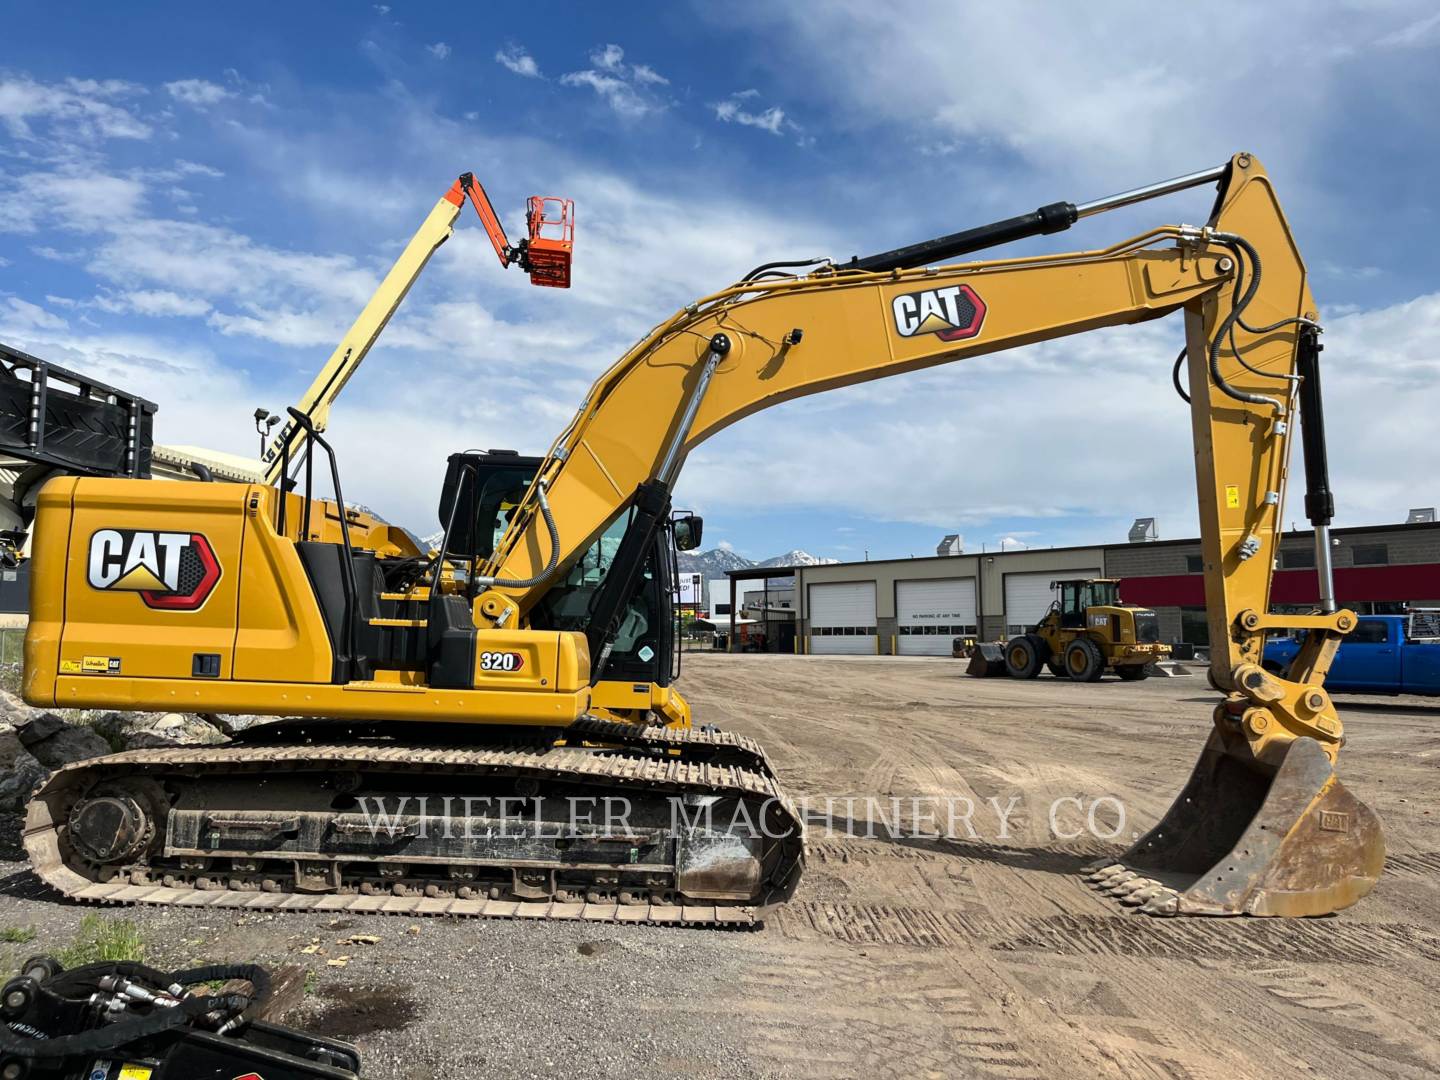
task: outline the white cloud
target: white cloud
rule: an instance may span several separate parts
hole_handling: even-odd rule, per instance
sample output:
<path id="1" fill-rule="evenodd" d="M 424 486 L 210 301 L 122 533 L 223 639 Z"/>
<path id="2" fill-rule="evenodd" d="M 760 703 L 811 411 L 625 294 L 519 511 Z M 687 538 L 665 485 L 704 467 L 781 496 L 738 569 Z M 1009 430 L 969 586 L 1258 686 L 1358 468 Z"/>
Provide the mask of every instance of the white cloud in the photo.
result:
<path id="1" fill-rule="evenodd" d="M 0 122 L 14 139 L 34 138 L 33 124 L 44 121 L 54 126 L 56 135 L 89 140 L 108 138 L 147 139 L 152 133 L 151 126 L 117 102 L 144 94 L 144 87 L 119 80 L 90 80 L 71 78 L 55 83 L 40 83 L 24 75 L 0 77 Z"/>
<path id="2" fill-rule="evenodd" d="M 165 290 L 136 290 L 97 297 L 95 304 L 103 310 L 115 313 L 131 313 L 148 316 L 162 317 L 173 316 L 203 316 L 211 310 L 209 302 L 197 297 L 189 297 Z"/>
<path id="3" fill-rule="evenodd" d="M 445 60 L 452 54 L 452 49 L 450 45 L 442 41 L 426 46 L 426 50 L 434 57 L 439 60 Z"/>
<path id="4" fill-rule="evenodd" d="M 756 111 L 747 106 L 746 102 L 758 96 L 758 92 L 752 89 L 739 92 L 720 102 L 712 104 L 716 119 L 726 123 L 733 123 L 756 128 L 777 136 L 783 135 L 787 130 L 798 131 L 798 125 L 788 119 L 782 107 L 772 106 Z"/>
<path id="5" fill-rule="evenodd" d="M 139 213 L 146 196 L 145 183 L 140 179 L 107 175 L 102 172 L 70 173 L 41 170 L 27 173 L 0 173 L 0 232 L 33 233 L 40 227 L 57 226 L 61 229 L 85 231 L 113 221 L 125 221 Z"/>
<path id="6" fill-rule="evenodd" d="M 164 88 L 175 100 L 198 109 L 204 109 L 219 103 L 233 96 L 232 92 L 217 84 L 203 79 L 193 78 L 164 83 Z"/>
<path id="7" fill-rule="evenodd" d="M 563 85 L 589 88 L 617 114 L 628 119 L 636 119 L 664 109 L 666 105 L 653 88 L 668 85 L 668 80 L 646 64 L 629 65 L 624 62 L 624 50 L 616 44 L 607 44 L 591 53 L 592 68 L 563 75 L 560 80 Z"/>
<path id="8" fill-rule="evenodd" d="M 594 65 L 605 70 L 621 74 L 625 73 L 623 63 L 624 51 L 620 46 L 613 44 L 607 44 L 591 54 L 591 60 Z"/>
<path id="9" fill-rule="evenodd" d="M 533 78 L 543 78 L 536 60 L 523 47 L 511 44 L 497 51 L 494 60 L 516 75 Z"/>
<path id="10" fill-rule="evenodd" d="M 64 330 L 68 325 L 67 321 L 39 306 L 10 295 L 4 298 L 0 316 L 6 326 L 22 331 L 31 330 Z"/>
<path id="11" fill-rule="evenodd" d="M 1037 196 L 1082 198 L 1225 161 L 1236 149 L 1256 149 L 1274 173 L 1296 178 L 1285 188 L 1293 206 L 1297 184 L 1324 167 L 1316 152 L 1325 143 L 1305 136 L 1334 120 L 1345 85 L 1358 82 L 1351 56 L 1385 20 L 1379 8 L 1362 14 L 1347 4 L 1223 5 L 1204 31 L 1207 51 L 1224 58 L 1221 76 L 1191 64 L 1179 42 L 1195 39 L 1194 14 L 1186 8 L 1150 5 L 1132 15 L 1100 16 L 1082 5 L 991 5 L 979 19 L 971 8 L 944 0 L 915 0 L 898 19 L 889 7 L 862 0 L 837 0 L 819 20 L 808 5 L 744 3 L 739 10 L 750 31 L 786 42 L 785 65 L 776 65 L 776 85 L 825 104 L 848 131 L 912 138 L 916 145 L 957 148 L 974 180 L 966 186 L 995 194 L 1016 194 L 1015 174 L 1033 168 L 1035 176 L 1069 181 Z M 1391 8 L 1426 11 L 1428 16 L 1396 33 L 1417 43 L 1440 30 L 1428 6 L 1412 3 Z M 1288 37 L 1299 42 L 1280 78 L 1274 42 Z M 1012 178 L 1008 187 L 994 183 L 1005 173 Z M 1037 35 L 1036 18 L 1043 18 L 1047 30 Z"/>
<path id="12" fill-rule="evenodd" d="M 1402 48 L 1420 48 L 1440 41 L 1440 12 L 1436 12 L 1399 28 L 1378 38 L 1376 44 L 1383 47 Z"/>

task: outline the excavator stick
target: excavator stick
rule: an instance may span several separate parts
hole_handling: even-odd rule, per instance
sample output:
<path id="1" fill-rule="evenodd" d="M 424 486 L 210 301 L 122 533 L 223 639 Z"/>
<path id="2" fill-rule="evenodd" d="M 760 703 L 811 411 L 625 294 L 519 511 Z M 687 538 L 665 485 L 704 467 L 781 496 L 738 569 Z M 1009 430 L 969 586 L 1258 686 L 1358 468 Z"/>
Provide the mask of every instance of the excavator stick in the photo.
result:
<path id="1" fill-rule="evenodd" d="M 1385 848 L 1378 818 L 1342 785 L 1320 743 L 1307 738 L 1291 742 L 1277 768 L 1247 758 L 1244 745 L 1231 749 L 1218 728 L 1210 737 L 1187 784 L 1161 821 L 1117 860 L 1106 859 L 1087 867 L 1087 880 L 1099 890 L 1148 915 L 1242 915 L 1297 917 L 1327 914 L 1352 905 L 1371 891 L 1383 868 Z"/>

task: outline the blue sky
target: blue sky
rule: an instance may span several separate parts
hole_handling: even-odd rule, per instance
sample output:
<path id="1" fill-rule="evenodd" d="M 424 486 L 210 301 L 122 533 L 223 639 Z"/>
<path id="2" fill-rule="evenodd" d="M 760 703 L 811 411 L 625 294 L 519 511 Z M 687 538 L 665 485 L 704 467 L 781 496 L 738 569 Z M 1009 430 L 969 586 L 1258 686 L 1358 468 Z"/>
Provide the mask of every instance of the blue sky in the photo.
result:
<path id="1" fill-rule="evenodd" d="M 338 404 L 331 423 L 350 495 L 421 532 L 430 531 L 445 454 L 472 445 L 544 450 L 595 376 L 658 320 L 765 260 L 878 251 L 1062 199 L 1081 200 L 1256 152 L 1274 176 L 1309 264 L 1326 325 L 1332 459 L 1342 524 L 1401 520 L 1406 507 L 1439 503 L 1434 430 L 1440 406 L 1440 175 L 1440 16 L 1425 2 L 1209 4 L 1201 15 L 1156 13 L 1160 5 L 738 4 L 416 6 L 351 4 L 95 7 L 82 18 L 43 6 L 0 3 L 0 339 L 153 397 L 160 440 L 251 453 L 253 407 L 280 408 L 299 394 L 429 208 L 461 170 L 479 174 L 514 234 L 527 194 L 562 194 L 577 200 L 576 287 L 567 293 L 528 288 L 519 272 L 501 273 L 474 221 L 462 220 Z M 1179 327 L 1169 322 L 1096 334 L 811 398 L 746 419 L 693 453 L 676 499 L 707 514 L 707 537 L 758 558 L 795 547 L 843 559 L 929 553 L 945 532 L 962 532 L 971 551 L 1010 539 L 1035 546 L 1122 539 L 1133 516 L 1157 515 L 1163 537 L 1195 532 L 1188 422 L 1168 383 Z M 1203 219 L 1209 194 L 1196 193 L 1090 221 L 1024 250 L 1095 247 L 1153 224 Z"/>

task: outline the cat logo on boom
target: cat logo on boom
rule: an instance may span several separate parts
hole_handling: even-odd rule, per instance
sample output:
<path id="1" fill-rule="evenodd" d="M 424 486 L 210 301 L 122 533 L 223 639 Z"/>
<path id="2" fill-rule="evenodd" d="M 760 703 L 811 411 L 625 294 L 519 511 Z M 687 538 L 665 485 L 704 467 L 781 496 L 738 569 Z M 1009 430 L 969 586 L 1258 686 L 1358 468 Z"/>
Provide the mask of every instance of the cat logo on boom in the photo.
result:
<path id="1" fill-rule="evenodd" d="M 146 605 L 155 609 L 175 611 L 194 611 L 202 606 L 221 576 L 221 568 L 210 543 L 203 534 L 140 530 L 100 529 L 93 534 L 89 545 L 88 582 L 96 590 L 137 592 Z"/>
<path id="2" fill-rule="evenodd" d="M 969 285 L 961 284 L 898 295 L 892 299 L 892 310 L 897 331 L 904 338 L 932 333 L 945 342 L 975 337 L 979 332 L 986 313 L 986 305 Z"/>

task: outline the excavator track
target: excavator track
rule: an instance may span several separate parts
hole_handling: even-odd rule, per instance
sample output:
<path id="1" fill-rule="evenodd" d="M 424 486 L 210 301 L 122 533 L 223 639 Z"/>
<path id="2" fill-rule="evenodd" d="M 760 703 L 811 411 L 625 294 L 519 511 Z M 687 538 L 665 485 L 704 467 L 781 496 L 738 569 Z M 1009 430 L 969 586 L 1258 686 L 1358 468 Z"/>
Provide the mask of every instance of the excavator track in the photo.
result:
<path id="1" fill-rule="evenodd" d="M 803 866 L 803 821 L 758 744 L 734 733 L 635 727 L 587 718 L 565 731 L 566 741 L 604 745 L 548 745 L 529 739 L 485 747 L 395 744 L 354 739 L 266 745 L 262 739 L 215 747 L 132 751 L 65 766 L 39 788 L 29 804 L 24 841 L 37 875 L 68 897 L 85 902 L 267 910 L 550 919 L 662 924 L 752 926 L 793 893 Z M 493 792 L 499 787 L 516 803 L 536 806 L 534 818 L 488 816 L 487 827 L 514 825 L 511 849 L 479 850 L 496 842 L 469 817 L 459 839 L 426 826 L 436 818 L 403 805 L 365 840 L 353 802 L 360 791 L 450 790 L 452 803 L 469 791 Z M 539 806 L 578 795 L 583 804 L 606 798 L 623 800 L 638 813 L 625 836 L 608 827 L 572 829 L 562 838 L 546 836 Z M 355 735 L 355 725 L 336 726 L 336 734 Z M 514 849 L 527 857 L 506 860 L 502 851 Z"/>

